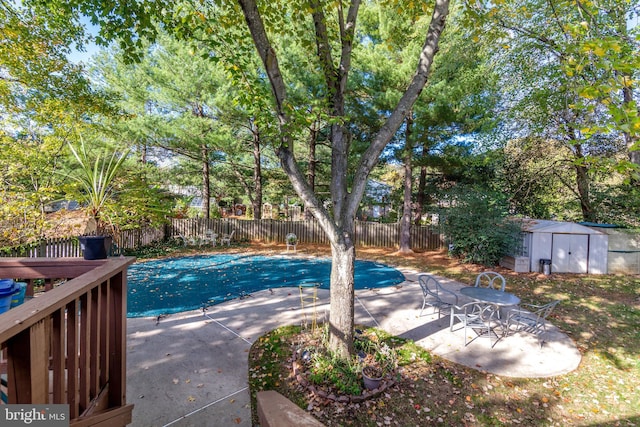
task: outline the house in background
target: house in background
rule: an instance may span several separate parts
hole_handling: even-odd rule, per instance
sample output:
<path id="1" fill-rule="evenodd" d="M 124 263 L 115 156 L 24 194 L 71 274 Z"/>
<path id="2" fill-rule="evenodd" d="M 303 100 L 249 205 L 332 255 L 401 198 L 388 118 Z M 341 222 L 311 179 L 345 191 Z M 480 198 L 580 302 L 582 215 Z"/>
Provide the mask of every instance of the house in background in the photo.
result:
<path id="1" fill-rule="evenodd" d="M 550 265 L 550 273 L 565 273 L 606 274 L 608 270 L 608 235 L 603 231 L 576 223 L 545 220 L 531 220 L 523 220 L 522 229 L 522 244 L 518 254 L 511 257 L 505 257 L 500 264 L 517 272 L 542 272 L 544 265 Z"/>
<path id="2" fill-rule="evenodd" d="M 392 187 L 385 183 L 370 179 L 367 183 L 364 196 L 362 201 L 360 210 L 358 216 L 358 220 L 369 221 L 380 221 L 388 216 L 388 214 L 394 209 L 390 201 L 391 199 Z"/>

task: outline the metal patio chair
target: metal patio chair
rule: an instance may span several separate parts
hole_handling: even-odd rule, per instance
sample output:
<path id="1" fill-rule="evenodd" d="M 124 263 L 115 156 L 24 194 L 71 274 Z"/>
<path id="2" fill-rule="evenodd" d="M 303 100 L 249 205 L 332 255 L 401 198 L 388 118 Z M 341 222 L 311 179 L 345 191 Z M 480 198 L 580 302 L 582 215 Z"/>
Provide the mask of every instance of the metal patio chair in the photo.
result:
<path id="1" fill-rule="evenodd" d="M 230 246 L 231 241 L 235 233 L 235 230 L 234 230 L 229 234 L 223 234 L 223 235 L 220 239 L 220 244 L 223 245 L 225 244 L 223 243 L 227 243 L 228 246 Z"/>
<path id="2" fill-rule="evenodd" d="M 298 240 L 296 234 L 292 233 L 288 233 L 285 238 L 287 250 L 288 252 L 290 248 L 293 248 L 293 251 L 296 252 Z"/>
<path id="3" fill-rule="evenodd" d="M 442 309 L 446 309 L 451 310 L 451 307 L 458 304 L 458 298 L 455 293 L 442 287 L 442 285 L 431 275 L 423 273 L 418 275 L 418 281 L 421 287 L 423 294 L 423 302 L 420 316 L 421 316 L 426 306 L 430 306 L 438 310 L 438 318 L 440 318 Z M 443 299 L 444 296 L 447 300 Z"/>
<path id="4" fill-rule="evenodd" d="M 495 289 L 504 292 L 506 285 L 506 281 L 504 277 L 500 274 L 496 272 L 490 271 L 479 273 L 479 275 L 476 278 L 474 287 L 482 287 Z"/>
<path id="5" fill-rule="evenodd" d="M 451 309 L 450 326 L 450 330 L 454 332 L 454 323 L 455 319 L 459 320 L 464 330 L 465 347 L 476 338 L 468 340 L 468 331 L 471 330 L 477 334 L 477 337 L 488 337 L 492 348 L 500 338 L 494 329 L 502 326 L 499 317 L 499 305 L 475 302 L 471 302 L 460 306 L 453 306 Z M 495 337 L 495 342 L 491 339 Z"/>
<path id="6" fill-rule="evenodd" d="M 191 246 L 199 245 L 199 239 L 193 236 L 186 236 L 180 233 L 173 237 L 183 242 L 183 245 L 186 246 L 192 245 Z"/>
<path id="7" fill-rule="evenodd" d="M 515 327 L 514 331 L 522 331 L 530 333 L 537 336 L 541 347 L 544 345 L 544 336 L 546 333 L 546 320 L 555 308 L 561 301 L 555 300 L 542 305 L 528 304 L 522 304 L 518 307 L 508 311 L 506 323 L 508 333 Z"/>
<path id="8" fill-rule="evenodd" d="M 200 246 L 208 244 L 212 244 L 215 248 L 216 244 L 217 234 L 215 234 L 212 230 L 208 229 L 209 230 L 206 230 L 203 237 L 200 242 Z"/>

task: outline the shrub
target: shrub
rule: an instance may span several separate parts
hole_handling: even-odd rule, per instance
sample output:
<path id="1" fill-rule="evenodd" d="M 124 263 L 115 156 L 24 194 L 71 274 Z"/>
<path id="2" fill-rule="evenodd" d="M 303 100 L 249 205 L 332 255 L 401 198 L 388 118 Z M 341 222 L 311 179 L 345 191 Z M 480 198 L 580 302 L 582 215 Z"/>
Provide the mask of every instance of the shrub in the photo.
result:
<path id="1" fill-rule="evenodd" d="M 493 193 L 477 191 L 468 191 L 455 197 L 444 215 L 444 231 L 447 237 L 452 243 L 450 250 L 451 255 L 460 258 L 465 262 L 494 266 L 503 256 L 512 254 L 519 240 L 520 228 L 518 224 L 508 219 L 508 205 L 503 196 Z"/>

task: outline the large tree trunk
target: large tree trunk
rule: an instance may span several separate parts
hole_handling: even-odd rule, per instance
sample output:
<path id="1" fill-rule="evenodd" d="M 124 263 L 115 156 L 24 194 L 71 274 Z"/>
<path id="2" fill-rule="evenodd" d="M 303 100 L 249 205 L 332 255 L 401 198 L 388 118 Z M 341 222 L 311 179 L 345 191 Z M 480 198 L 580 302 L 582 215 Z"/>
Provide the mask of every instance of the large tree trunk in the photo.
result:
<path id="1" fill-rule="evenodd" d="M 577 192 L 578 192 L 581 209 L 584 221 L 591 222 L 596 222 L 596 216 L 590 201 L 590 184 L 588 176 L 588 170 L 586 167 L 579 165 L 574 166 L 576 170 Z"/>
<path id="2" fill-rule="evenodd" d="M 420 168 L 420 173 L 418 185 L 416 204 L 416 210 L 415 225 L 421 225 L 422 216 L 425 212 L 426 196 L 426 187 L 427 167 L 423 164 Z M 421 156 L 423 163 L 426 158 L 427 153 L 426 142 L 422 146 L 422 154 Z"/>
<path id="3" fill-rule="evenodd" d="M 204 143 L 201 148 L 202 164 L 202 176 L 203 192 L 202 190 L 203 209 L 204 215 L 206 219 L 210 219 L 210 180 L 209 182 L 210 177 L 209 150 L 207 146 Z"/>
<path id="4" fill-rule="evenodd" d="M 146 143 L 141 143 L 140 145 L 139 143 L 140 157 L 140 163 L 145 164 L 147 164 L 147 161 L 148 147 Z"/>
<path id="5" fill-rule="evenodd" d="M 202 173 L 202 210 L 206 219 L 210 219 L 210 200 L 211 196 L 210 189 L 210 150 L 206 143 L 203 142 L 200 147 L 200 159 L 202 166 L 201 175 Z M 202 118 L 206 117 L 203 107 L 200 103 L 194 102 L 191 106 L 191 111 L 193 116 Z"/>
<path id="6" fill-rule="evenodd" d="M 253 176 L 254 180 L 254 185 L 255 197 L 251 200 L 253 208 L 254 219 L 262 219 L 262 185 L 261 162 L 261 155 L 260 134 L 257 128 L 253 134 L 253 148 L 254 168 L 254 172 Z"/>
<path id="7" fill-rule="evenodd" d="M 263 192 L 261 166 L 261 137 L 260 130 L 256 124 L 250 119 L 248 128 L 252 136 L 250 143 L 253 155 L 253 174 L 251 179 L 247 179 L 244 173 L 242 172 L 243 166 L 236 164 L 230 157 L 229 162 L 233 172 L 242 186 L 253 210 L 253 215 L 255 219 L 262 219 L 262 206 Z"/>
<path id="8" fill-rule="evenodd" d="M 342 243 L 331 245 L 332 253 L 332 264 L 331 273 L 329 326 L 330 330 L 329 347 L 334 350 L 339 357 L 346 358 L 353 353 L 354 323 L 354 277 L 356 250 L 350 237 L 346 237 Z"/>
<path id="9" fill-rule="evenodd" d="M 588 168 L 584 164 L 584 157 L 582 151 L 582 147 L 579 143 L 574 147 L 576 159 L 575 163 L 576 177 L 576 186 L 584 221 L 592 222 L 596 222 L 596 217 L 590 198 L 590 179 L 588 174 L 589 172 Z"/>
<path id="10" fill-rule="evenodd" d="M 411 227 L 412 205 L 412 169 L 413 147 L 412 137 L 411 133 L 413 125 L 412 111 L 408 113 L 405 122 L 406 130 L 405 134 L 404 189 L 403 212 L 401 220 L 401 226 L 399 248 L 399 252 L 404 253 L 408 253 L 413 252 L 411 248 Z"/>
<path id="11" fill-rule="evenodd" d="M 317 140 L 319 132 L 320 123 L 316 119 L 310 128 L 309 143 L 308 165 L 307 178 L 309 187 L 311 191 L 315 192 L 316 168 L 317 164 L 316 153 Z M 304 216 L 307 220 L 312 218 L 311 212 L 305 208 Z"/>
<path id="12" fill-rule="evenodd" d="M 640 166 L 640 149 L 636 149 L 638 142 L 638 137 L 628 132 L 625 132 L 624 135 L 629 155 L 629 160 L 634 164 Z M 633 100 L 633 87 L 624 87 L 623 90 L 623 101 L 626 106 L 630 105 Z M 631 78 L 627 76 L 624 77 L 630 81 L 631 81 Z M 640 116 L 640 105 L 638 108 L 638 113 Z M 635 181 L 636 185 L 638 182 L 636 179 Z"/>

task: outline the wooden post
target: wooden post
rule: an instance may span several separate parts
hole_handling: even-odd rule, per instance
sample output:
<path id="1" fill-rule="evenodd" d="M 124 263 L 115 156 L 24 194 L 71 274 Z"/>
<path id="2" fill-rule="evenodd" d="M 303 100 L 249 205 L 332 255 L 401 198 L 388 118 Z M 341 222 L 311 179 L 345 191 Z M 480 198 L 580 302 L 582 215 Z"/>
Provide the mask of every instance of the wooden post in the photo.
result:
<path id="1" fill-rule="evenodd" d="M 110 406 L 120 406 L 126 404 L 126 391 L 125 387 L 126 381 L 126 311 L 127 304 L 126 287 L 126 276 L 121 272 L 110 278 L 109 283 L 111 290 L 111 312 L 109 316 L 110 329 L 109 334 L 110 339 L 109 352 L 109 400 Z"/>

